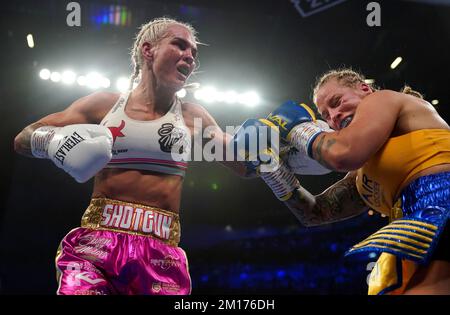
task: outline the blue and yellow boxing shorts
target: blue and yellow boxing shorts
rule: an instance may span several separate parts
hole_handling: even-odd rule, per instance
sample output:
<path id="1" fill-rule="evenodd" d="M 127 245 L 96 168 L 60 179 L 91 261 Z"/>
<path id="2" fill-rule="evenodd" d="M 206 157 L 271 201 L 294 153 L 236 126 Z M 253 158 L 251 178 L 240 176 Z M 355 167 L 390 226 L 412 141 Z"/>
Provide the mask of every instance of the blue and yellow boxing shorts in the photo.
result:
<path id="1" fill-rule="evenodd" d="M 450 216 L 450 171 L 421 177 L 409 184 L 402 192 L 393 209 L 391 218 L 392 222 L 353 247 L 347 252 L 345 256 L 362 253 L 375 252 L 381 254 L 370 276 L 368 295 L 395 294 L 402 294 L 412 276 L 420 265 L 424 265 L 433 260 L 440 259 L 449 260 L 449 254 L 450 248 L 443 244 L 448 242 L 450 228 L 446 226 Z"/>

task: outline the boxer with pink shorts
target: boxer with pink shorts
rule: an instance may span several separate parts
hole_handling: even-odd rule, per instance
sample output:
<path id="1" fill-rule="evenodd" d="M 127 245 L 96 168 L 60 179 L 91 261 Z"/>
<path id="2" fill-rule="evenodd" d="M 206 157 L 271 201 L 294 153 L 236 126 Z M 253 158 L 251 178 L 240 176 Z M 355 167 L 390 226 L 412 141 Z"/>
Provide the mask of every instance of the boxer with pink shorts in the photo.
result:
<path id="1" fill-rule="evenodd" d="M 185 252 L 178 245 L 180 238 L 179 215 L 183 183 L 189 160 L 194 135 L 207 133 L 217 147 L 228 147 L 232 136 L 224 132 L 206 109 L 199 105 L 184 101 L 177 96 L 196 67 L 197 43 L 196 31 L 191 25 L 168 18 L 156 18 L 141 26 L 136 36 L 131 55 L 133 71 L 127 91 L 119 93 L 105 91 L 93 93 L 75 101 L 65 109 L 52 113 L 25 127 L 16 137 L 14 143 L 15 151 L 26 156 L 50 160 L 81 184 L 94 177 L 92 200 L 83 217 L 81 227 L 71 231 L 61 242 L 56 260 L 59 283 L 57 294 L 189 294 L 192 289 Z M 242 176 L 249 174 L 245 163 L 218 159 L 220 163 Z M 195 127 L 199 118 L 202 130 Z"/>
<path id="2" fill-rule="evenodd" d="M 57 293 L 75 295 L 134 294 L 171 295 L 183 294 L 191 294 L 191 282 L 188 270 L 188 264 L 185 252 L 177 246 L 180 234 L 179 219 L 177 214 L 151 207 L 102 198 L 94 198 L 83 216 L 81 227 L 74 229 L 64 238 L 59 247 L 56 259 L 59 284 Z"/>

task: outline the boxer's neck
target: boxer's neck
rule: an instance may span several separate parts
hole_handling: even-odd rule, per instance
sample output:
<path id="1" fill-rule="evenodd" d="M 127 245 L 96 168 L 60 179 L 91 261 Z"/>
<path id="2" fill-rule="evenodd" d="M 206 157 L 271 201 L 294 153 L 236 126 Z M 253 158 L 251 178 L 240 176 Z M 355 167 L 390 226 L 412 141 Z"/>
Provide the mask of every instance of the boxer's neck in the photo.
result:
<path id="1" fill-rule="evenodd" d="M 132 100 L 135 108 L 139 108 L 147 112 L 152 113 L 166 113 L 169 109 L 174 100 L 175 96 L 174 92 L 160 86 L 156 85 L 154 78 L 150 77 L 146 71 L 143 72 L 141 80 L 138 85 L 133 91 L 130 97 Z"/>

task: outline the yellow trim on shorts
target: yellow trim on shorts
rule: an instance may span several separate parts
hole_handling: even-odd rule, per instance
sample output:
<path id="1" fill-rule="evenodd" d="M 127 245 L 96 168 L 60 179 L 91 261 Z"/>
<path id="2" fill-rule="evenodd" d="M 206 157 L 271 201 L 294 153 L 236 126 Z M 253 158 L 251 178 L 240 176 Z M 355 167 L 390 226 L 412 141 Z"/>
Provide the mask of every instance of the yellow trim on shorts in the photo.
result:
<path id="1" fill-rule="evenodd" d="M 416 233 L 409 231 L 399 230 L 401 231 L 394 229 L 384 229 L 374 233 L 374 235 L 379 233 L 390 232 L 397 234 L 402 234 L 410 236 L 415 236 L 413 237 L 419 238 L 423 240 L 431 243 L 433 239 Z"/>
<path id="2" fill-rule="evenodd" d="M 412 239 L 411 238 L 396 234 L 397 235 L 389 234 L 385 234 L 381 232 L 379 232 L 374 234 L 365 240 L 370 240 L 375 239 L 382 236 L 384 241 L 384 238 L 389 238 L 402 240 L 407 241 L 413 244 L 424 247 L 429 248 L 431 242 L 427 243 L 420 242 Z"/>
<path id="3" fill-rule="evenodd" d="M 435 226 L 436 225 L 425 223 L 420 221 L 410 220 L 400 220 L 402 219 L 391 222 L 391 225 L 397 225 L 403 223 L 414 223 L 414 224 L 429 228 L 433 230 L 437 230 L 439 228 Z M 408 224 L 408 228 L 412 229 L 413 227 L 416 228 L 416 227 L 409 225 Z"/>
<path id="4" fill-rule="evenodd" d="M 411 252 L 406 252 L 400 249 L 389 247 L 391 246 L 380 245 L 376 244 L 372 244 L 371 247 L 376 248 L 386 249 L 390 249 L 391 250 L 405 255 L 406 256 L 411 256 L 416 257 L 420 259 L 423 259 L 423 256 L 410 253 Z"/>
<path id="5" fill-rule="evenodd" d="M 408 249 L 421 254 L 426 254 L 427 252 L 426 250 L 422 250 L 409 245 L 408 245 L 398 242 L 390 240 L 373 238 L 371 239 L 369 238 L 354 246 L 353 248 L 356 249 L 368 246 L 374 247 L 378 246 L 375 244 L 371 244 L 371 242 L 376 241 L 381 242 L 386 244 L 395 245 L 401 248 Z M 395 250 L 397 249 L 389 247 L 387 247 Z"/>

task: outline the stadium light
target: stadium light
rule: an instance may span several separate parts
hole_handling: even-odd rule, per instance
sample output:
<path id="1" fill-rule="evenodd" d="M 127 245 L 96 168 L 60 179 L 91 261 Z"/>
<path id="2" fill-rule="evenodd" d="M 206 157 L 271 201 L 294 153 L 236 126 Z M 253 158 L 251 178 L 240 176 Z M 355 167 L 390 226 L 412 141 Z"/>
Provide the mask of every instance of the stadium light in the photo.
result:
<path id="1" fill-rule="evenodd" d="M 76 79 L 76 75 L 73 71 L 67 70 L 63 72 L 62 77 L 62 82 L 66 84 L 72 84 L 74 83 Z"/>
<path id="2" fill-rule="evenodd" d="M 54 82 L 59 82 L 61 79 L 61 74 L 58 72 L 52 72 L 50 76 L 50 80 Z"/>
<path id="3" fill-rule="evenodd" d="M 249 91 L 251 92 L 248 92 L 241 94 L 238 98 L 239 103 L 246 105 L 250 107 L 253 107 L 259 104 L 260 103 L 260 99 L 259 95 L 255 92 L 253 91 Z"/>
<path id="4" fill-rule="evenodd" d="M 118 90 L 122 93 L 126 91 L 128 88 L 129 82 L 129 78 L 125 77 L 120 77 L 116 82 L 116 86 Z"/>
<path id="5" fill-rule="evenodd" d="M 211 103 L 215 101 L 217 92 L 216 88 L 212 86 L 208 86 L 203 89 L 202 90 L 202 100 L 208 103 Z"/>
<path id="6" fill-rule="evenodd" d="M 186 89 L 183 88 L 181 89 L 176 93 L 179 98 L 183 98 L 185 97 L 187 93 Z"/>
<path id="7" fill-rule="evenodd" d="M 96 89 L 100 87 L 102 82 L 103 77 L 98 73 L 96 72 L 91 72 L 86 75 L 86 86 L 87 86 L 92 89 Z"/>
<path id="8" fill-rule="evenodd" d="M 77 79 L 77 81 L 78 85 L 83 86 L 87 85 L 86 84 L 86 77 L 84 76 L 79 76 Z"/>
<path id="9" fill-rule="evenodd" d="M 27 37 L 27 43 L 29 48 L 33 48 L 34 46 L 34 39 L 32 34 L 28 34 Z"/>
<path id="10" fill-rule="evenodd" d="M 390 69 L 395 69 L 402 61 L 402 57 L 397 57 L 392 63 L 390 67 L 392 68 Z"/>
<path id="11" fill-rule="evenodd" d="M 101 86 L 104 88 L 109 88 L 111 84 L 110 80 L 107 78 L 103 77 L 101 81 Z"/>
<path id="12" fill-rule="evenodd" d="M 225 98 L 224 102 L 230 104 L 236 103 L 238 99 L 238 93 L 232 90 L 225 92 Z"/>
<path id="13" fill-rule="evenodd" d="M 51 73 L 49 69 L 43 68 L 45 69 L 42 69 L 39 73 L 40 78 L 44 80 L 46 80 L 50 79 Z"/>

